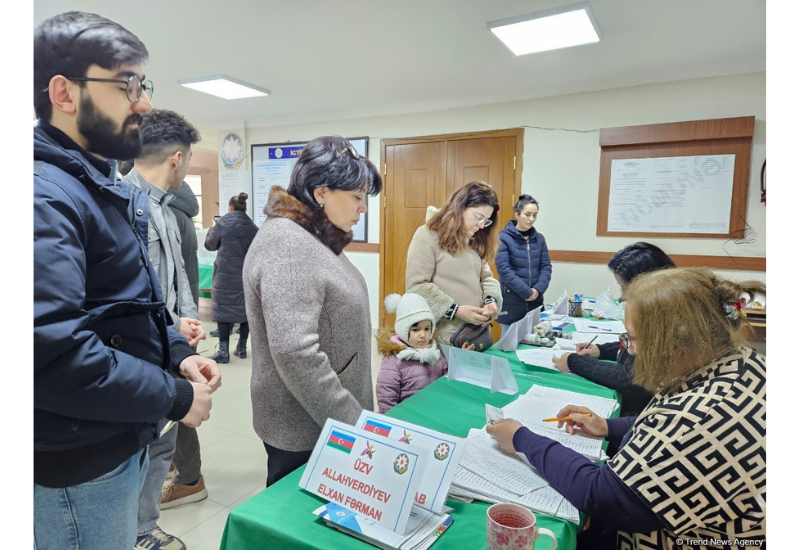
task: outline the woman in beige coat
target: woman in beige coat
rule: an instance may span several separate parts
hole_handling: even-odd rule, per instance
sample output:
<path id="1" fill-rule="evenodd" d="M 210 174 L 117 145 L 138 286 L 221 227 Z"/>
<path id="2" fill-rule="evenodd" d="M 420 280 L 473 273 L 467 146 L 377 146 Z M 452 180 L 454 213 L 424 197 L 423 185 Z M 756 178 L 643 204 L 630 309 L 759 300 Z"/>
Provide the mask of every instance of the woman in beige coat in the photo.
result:
<path id="1" fill-rule="evenodd" d="M 271 485 L 307 461 L 327 418 L 355 424 L 363 409 L 371 409 L 373 405 L 371 367 L 371 325 L 367 286 L 363 277 L 342 252 L 353 237 L 352 228 L 367 209 L 367 195 L 377 195 L 383 187 L 379 173 L 369 160 L 360 156 L 349 142 L 339 137 L 320 137 L 308 143 L 293 170 L 288 190 L 273 186 L 264 210 L 268 218 L 262 225 L 247 254 L 243 273 L 247 314 L 251 332 L 253 360 L 251 383 L 254 429 L 263 441 L 268 455 L 267 486 Z"/>
<path id="2" fill-rule="evenodd" d="M 502 296 L 498 282 L 493 276 L 488 262 L 493 260 L 498 245 L 497 224 L 498 198 L 490 184 L 475 181 L 469 183 L 454 193 L 447 205 L 437 212 L 415 232 L 408 251 L 406 274 L 406 291 L 419 294 L 426 298 L 437 321 L 437 341 L 449 345 L 451 336 L 466 323 L 482 325 L 491 321 L 490 315 L 498 313 L 502 305 Z"/>

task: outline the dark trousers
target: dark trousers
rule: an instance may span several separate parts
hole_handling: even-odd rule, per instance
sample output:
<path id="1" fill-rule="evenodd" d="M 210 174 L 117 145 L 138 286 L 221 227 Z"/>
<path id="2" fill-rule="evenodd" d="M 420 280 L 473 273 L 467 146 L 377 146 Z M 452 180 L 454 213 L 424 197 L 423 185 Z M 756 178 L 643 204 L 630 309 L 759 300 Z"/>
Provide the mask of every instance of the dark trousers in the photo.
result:
<path id="1" fill-rule="evenodd" d="M 173 458 L 173 464 L 177 470 L 172 481 L 177 484 L 190 484 L 199 480 L 201 473 L 201 455 L 198 437 L 196 429 L 179 422 L 176 429 L 178 430 L 175 451 Z"/>
<path id="2" fill-rule="evenodd" d="M 231 331 L 235 323 L 226 323 L 218 322 L 217 325 L 219 333 L 219 341 L 225 343 L 229 342 Z M 240 323 L 240 334 L 239 332 L 240 339 L 247 339 L 249 335 L 249 326 L 247 322 L 243 322 L 245 323 Z"/>
<path id="3" fill-rule="evenodd" d="M 310 458 L 312 451 L 302 451 L 298 452 L 282 450 L 263 442 L 268 456 L 267 477 L 267 488 L 306 463 Z"/>

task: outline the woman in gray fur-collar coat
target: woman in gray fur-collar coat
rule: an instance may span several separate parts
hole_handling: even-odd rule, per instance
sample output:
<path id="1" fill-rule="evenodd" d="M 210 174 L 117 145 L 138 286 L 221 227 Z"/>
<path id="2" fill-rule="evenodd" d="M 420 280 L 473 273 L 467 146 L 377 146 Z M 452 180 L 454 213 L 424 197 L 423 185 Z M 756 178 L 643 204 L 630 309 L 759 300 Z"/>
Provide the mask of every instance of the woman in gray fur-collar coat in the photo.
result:
<path id="1" fill-rule="evenodd" d="M 321 137 L 310 142 L 303 150 L 293 170 L 288 190 L 273 186 L 264 210 L 268 218 L 261 227 L 246 258 L 244 272 L 245 295 L 252 336 L 253 362 L 251 389 L 254 429 L 263 441 L 268 455 L 267 486 L 271 485 L 306 462 L 328 418 L 354 424 L 364 409 L 372 409 L 373 387 L 371 372 L 371 328 L 368 292 L 365 279 L 342 251 L 353 238 L 352 228 L 367 209 L 367 195 L 378 195 L 382 186 L 379 172 L 369 160 L 359 155 L 347 140 L 337 137 Z"/>

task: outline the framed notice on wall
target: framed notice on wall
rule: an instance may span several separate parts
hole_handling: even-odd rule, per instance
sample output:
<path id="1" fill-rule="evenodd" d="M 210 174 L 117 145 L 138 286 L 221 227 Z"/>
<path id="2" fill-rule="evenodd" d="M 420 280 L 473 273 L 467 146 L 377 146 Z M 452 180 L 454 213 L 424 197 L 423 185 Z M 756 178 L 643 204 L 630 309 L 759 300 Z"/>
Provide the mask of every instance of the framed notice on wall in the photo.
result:
<path id="1" fill-rule="evenodd" d="M 597 225 L 597 236 L 716 238 L 742 237 L 745 227 L 751 151 L 756 117 L 743 117 L 604 129 L 600 133 L 601 151 Z"/>
<path id="2" fill-rule="evenodd" d="M 633 159 L 612 159 L 608 213 L 608 232 L 669 233 L 715 234 L 726 235 L 730 232 L 730 212 L 732 195 L 735 154 Z"/>
<path id="3" fill-rule="evenodd" d="M 292 171 L 300 154 L 307 142 L 285 142 L 283 143 L 255 144 L 251 146 L 252 170 L 252 186 L 254 202 L 254 222 L 260 227 L 267 217 L 263 211 L 271 188 L 276 184 L 288 189 Z M 367 234 L 368 212 L 361 215 L 359 223 L 353 227 L 354 238 L 353 242 L 367 243 Z M 348 138 L 359 154 L 364 157 L 368 157 L 368 137 Z"/>

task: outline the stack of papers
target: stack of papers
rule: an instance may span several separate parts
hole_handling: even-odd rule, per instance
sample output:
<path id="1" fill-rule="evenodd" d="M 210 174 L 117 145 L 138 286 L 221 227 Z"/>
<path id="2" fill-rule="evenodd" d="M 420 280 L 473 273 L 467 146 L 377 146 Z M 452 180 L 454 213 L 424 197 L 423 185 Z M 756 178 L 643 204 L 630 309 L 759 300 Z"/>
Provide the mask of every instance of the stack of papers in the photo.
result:
<path id="1" fill-rule="evenodd" d="M 561 389 L 548 387 L 537 385 L 532 385 L 528 391 L 524 394 L 526 397 L 560 402 L 562 406 L 571 405 L 584 406 L 590 409 L 604 418 L 608 418 L 619 406 L 616 400 L 588 394 Z M 513 402 L 503 409 L 513 405 Z"/>
<path id="2" fill-rule="evenodd" d="M 606 458 L 602 448 L 603 439 L 593 437 L 580 433 L 571 435 L 562 429 L 558 429 L 558 422 L 544 422 L 544 419 L 556 417 L 559 410 L 569 404 L 582 404 L 571 401 L 567 401 L 535 398 L 526 396 L 522 396 L 514 402 L 503 408 L 505 417 L 517 420 L 535 434 L 549 438 L 595 461 L 602 460 Z"/>
<path id="3" fill-rule="evenodd" d="M 529 463 L 522 453 L 506 453 L 485 430 L 472 429 L 469 434 L 466 447 L 452 484 L 449 494 L 454 497 L 469 500 L 479 500 L 492 503 L 511 502 L 524 506 L 534 511 L 559 517 L 575 523 L 579 522 L 578 510 L 549 484 Z M 565 390 L 533 385 L 527 393 L 502 409 L 503 417 L 516 419 L 533 432 L 556 441 L 595 461 L 608 459 L 602 449 L 603 439 L 580 434 L 570 435 L 564 430 L 558 430 L 556 422 L 544 422 L 544 418 L 552 418 L 566 405 L 586 406 L 599 415 L 608 418 L 619 405 L 615 400 Z"/>
<path id="4" fill-rule="evenodd" d="M 467 448 L 457 471 L 450 490 L 450 494 L 457 497 L 494 503 L 501 502 L 510 502 L 519 504 L 534 511 L 559 517 L 575 523 L 579 522 L 578 510 L 553 488 L 528 464 L 526 459 L 520 455 L 506 453 L 497 445 L 496 441 L 483 430 L 472 429 L 467 440 Z"/>
<path id="5" fill-rule="evenodd" d="M 430 547 L 453 522 L 453 518 L 446 514 L 438 515 L 415 506 L 412 510 L 408 522 L 405 534 L 399 534 L 365 517 L 336 504 L 330 502 L 312 512 L 317 516 L 325 520 L 328 525 L 379 548 L 386 550 L 424 550 Z"/>

